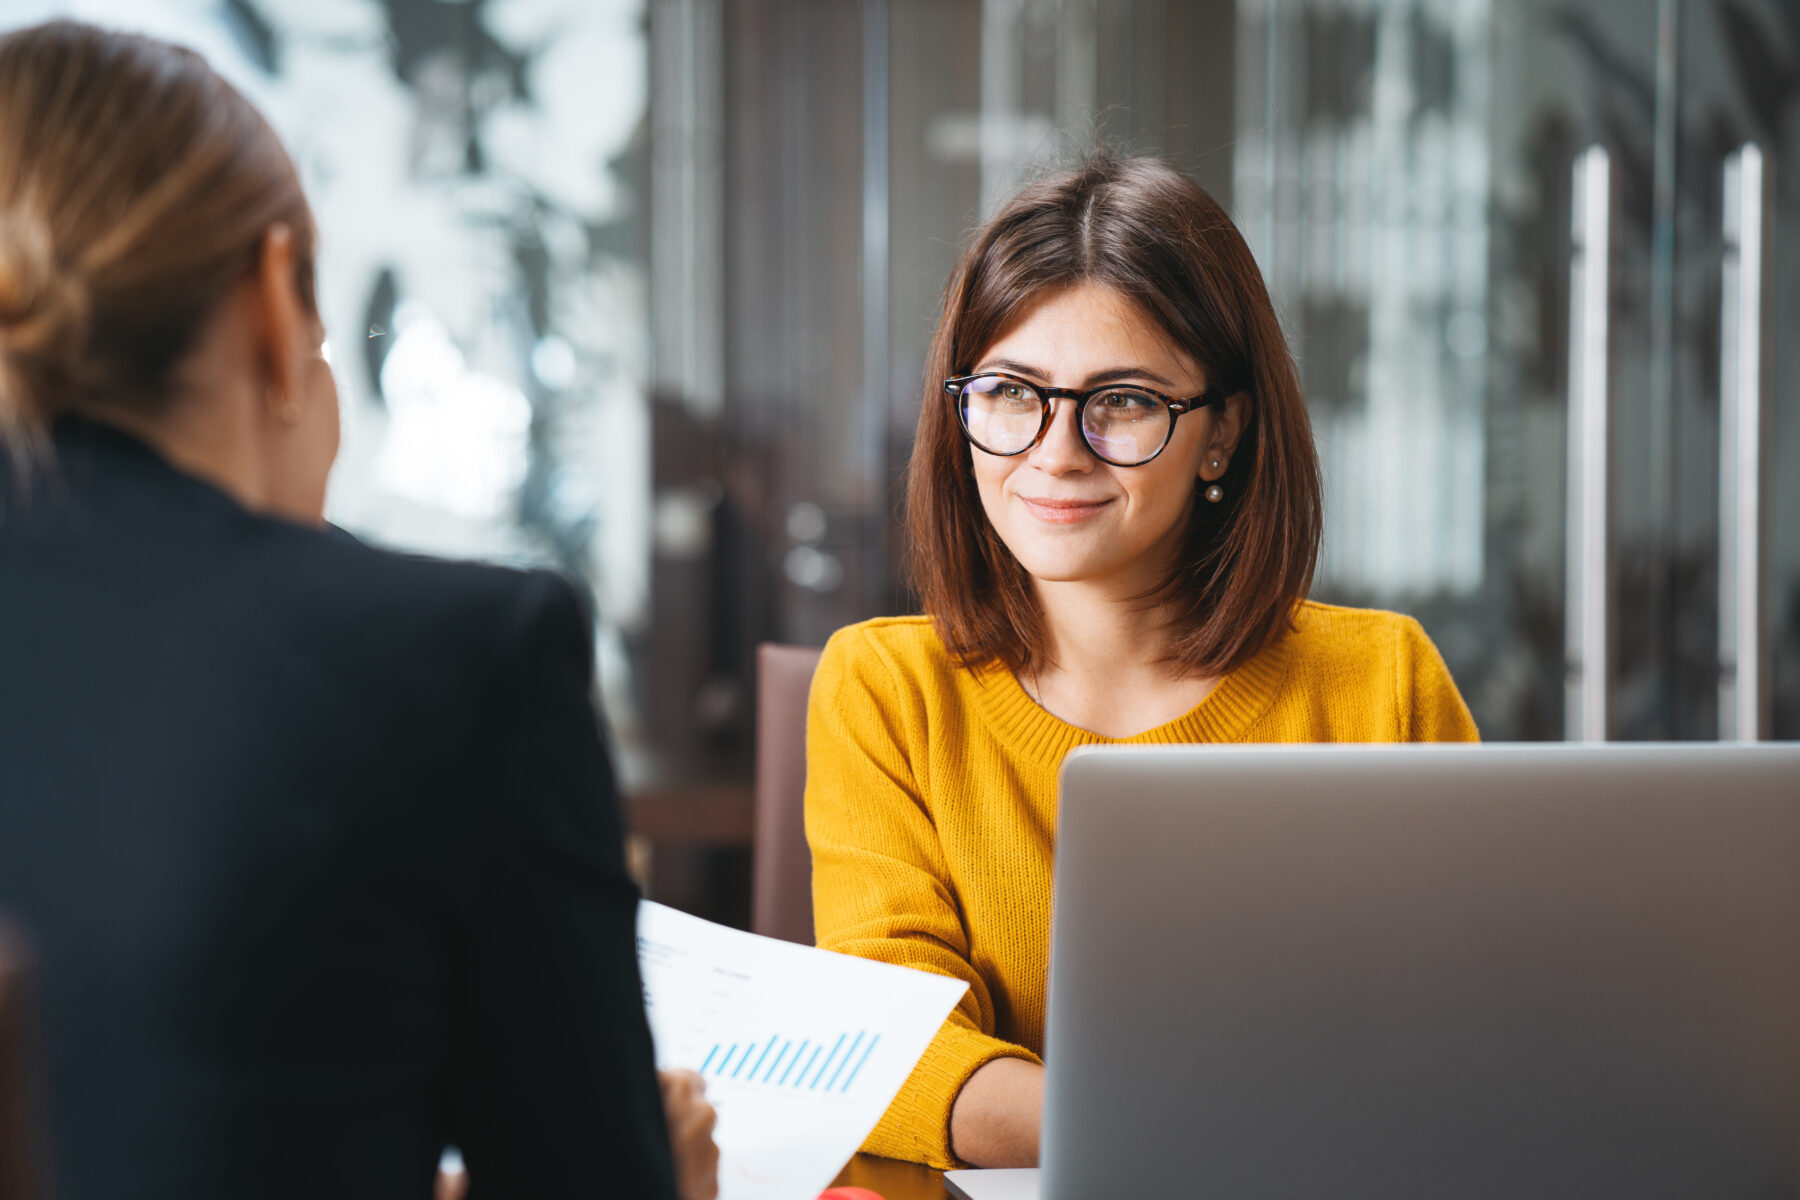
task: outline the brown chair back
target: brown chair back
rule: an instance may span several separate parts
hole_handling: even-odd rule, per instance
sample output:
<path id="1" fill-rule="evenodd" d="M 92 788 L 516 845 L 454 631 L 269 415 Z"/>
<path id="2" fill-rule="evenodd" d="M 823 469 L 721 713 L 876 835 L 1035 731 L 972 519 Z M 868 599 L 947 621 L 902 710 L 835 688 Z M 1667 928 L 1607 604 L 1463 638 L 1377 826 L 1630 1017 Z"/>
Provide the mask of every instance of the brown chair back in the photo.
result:
<path id="1" fill-rule="evenodd" d="M 757 933 L 811 946 L 813 941 L 810 852 L 804 830 L 805 742 L 807 704 L 811 681 L 821 653 L 819 648 L 766 644 L 758 647 L 755 824 L 753 863 L 752 927 Z"/>
<path id="2" fill-rule="evenodd" d="M 36 1039 L 32 966 L 27 944 L 17 928 L 0 918 L 0 1200 L 44 1200 L 47 1190 L 43 1177 Z"/>

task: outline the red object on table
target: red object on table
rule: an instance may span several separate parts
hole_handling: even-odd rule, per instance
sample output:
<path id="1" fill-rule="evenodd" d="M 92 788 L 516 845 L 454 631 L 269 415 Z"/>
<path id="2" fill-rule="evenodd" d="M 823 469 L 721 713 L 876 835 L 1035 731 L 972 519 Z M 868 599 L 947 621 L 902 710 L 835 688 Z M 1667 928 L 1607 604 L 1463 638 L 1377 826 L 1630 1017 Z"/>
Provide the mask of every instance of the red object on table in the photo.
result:
<path id="1" fill-rule="evenodd" d="M 881 1195 L 868 1189 L 854 1186 L 832 1187 L 819 1195 L 818 1200 L 886 1200 Z"/>

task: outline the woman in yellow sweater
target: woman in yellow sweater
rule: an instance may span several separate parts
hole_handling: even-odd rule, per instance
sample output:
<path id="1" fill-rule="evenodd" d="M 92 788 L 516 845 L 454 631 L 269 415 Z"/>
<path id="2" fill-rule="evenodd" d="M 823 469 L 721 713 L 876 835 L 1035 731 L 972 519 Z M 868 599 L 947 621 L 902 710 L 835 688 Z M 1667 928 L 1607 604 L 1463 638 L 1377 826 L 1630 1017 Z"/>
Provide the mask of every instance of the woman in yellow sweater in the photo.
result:
<path id="1" fill-rule="evenodd" d="M 1059 763 L 1073 746 L 1106 742 L 1358 742 L 1474 740 L 1477 730 L 1434 646 L 1410 617 L 1307 602 L 1321 526 L 1318 466 L 1296 372 L 1255 262 L 1227 215 L 1202 189 L 1154 159 L 1100 159 L 1029 186 L 978 233 L 953 275 L 928 366 L 928 389 L 910 469 L 908 512 L 913 576 L 928 616 L 870 621 L 842 630 L 828 643 L 810 695 L 807 803 L 818 943 L 825 948 L 951 975 L 970 988 L 865 1146 L 872 1153 L 940 1165 L 1035 1165 L 1038 1155 L 1049 916 Z"/>

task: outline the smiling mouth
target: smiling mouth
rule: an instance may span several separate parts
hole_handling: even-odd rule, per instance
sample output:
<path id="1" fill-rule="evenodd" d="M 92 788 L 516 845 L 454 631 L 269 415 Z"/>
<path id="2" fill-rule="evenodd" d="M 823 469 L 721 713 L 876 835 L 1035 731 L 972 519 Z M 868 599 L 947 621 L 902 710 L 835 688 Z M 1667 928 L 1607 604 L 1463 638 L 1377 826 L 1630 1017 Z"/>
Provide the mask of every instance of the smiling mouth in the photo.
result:
<path id="1" fill-rule="evenodd" d="M 1020 497 L 1030 514 L 1039 520 L 1051 523 L 1076 523 L 1087 519 L 1097 514 L 1110 503 L 1110 499 L 1090 501 L 1037 499 Z"/>

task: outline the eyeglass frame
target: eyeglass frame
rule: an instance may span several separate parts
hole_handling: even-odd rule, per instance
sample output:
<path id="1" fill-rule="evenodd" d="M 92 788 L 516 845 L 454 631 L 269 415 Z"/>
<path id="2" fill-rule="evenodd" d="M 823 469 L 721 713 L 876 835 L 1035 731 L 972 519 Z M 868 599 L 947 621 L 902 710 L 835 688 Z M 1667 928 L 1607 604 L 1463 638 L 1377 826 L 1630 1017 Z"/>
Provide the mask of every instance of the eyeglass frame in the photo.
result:
<path id="1" fill-rule="evenodd" d="M 1202 394 L 1184 399 L 1174 397 L 1149 387 L 1136 384 L 1112 383 L 1088 389 L 1072 389 L 1041 385 L 1004 371 L 984 371 L 943 380 L 943 389 L 957 410 L 957 425 L 965 440 L 981 451 L 999 457 L 1014 457 L 1031 451 L 1041 444 L 1054 420 L 1053 399 L 1064 398 L 1075 400 L 1075 425 L 1081 444 L 1098 460 L 1109 465 L 1126 469 L 1146 465 L 1158 458 L 1171 441 L 1180 415 L 1200 409 L 1218 407 L 1228 399 L 1227 392 L 1216 386 L 1209 386 Z M 1124 389 L 1153 396 L 1164 403 L 1171 415 L 1164 441 L 1152 455 L 1133 463 L 1122 463 L 1106 458 L 1089 441 L 1082 420 L 1087 404 L 1095 395 Z M 998 378 L 1027 387 L 1039 397 L 1042 409 L 1039 430 L 1028 444 L 1017 451 L 999 452 L 982 445 L 969 431 L 959 402 L 963 391 L 969 383 L 982 378 Z"/>

